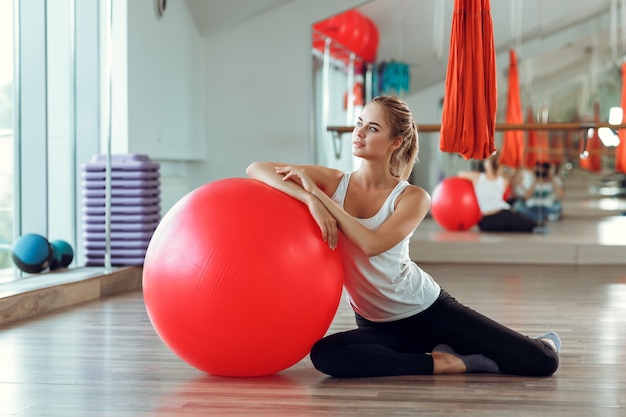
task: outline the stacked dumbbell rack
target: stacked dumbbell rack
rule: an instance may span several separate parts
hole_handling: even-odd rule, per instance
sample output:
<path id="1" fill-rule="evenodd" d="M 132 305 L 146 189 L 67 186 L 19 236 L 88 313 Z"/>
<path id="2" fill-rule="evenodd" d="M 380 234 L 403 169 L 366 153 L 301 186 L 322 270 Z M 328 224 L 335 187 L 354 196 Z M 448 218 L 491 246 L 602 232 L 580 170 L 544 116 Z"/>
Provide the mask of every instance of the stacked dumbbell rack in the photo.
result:
<path id="1" fill-rule="evenodd" d="M 110 237 L 109 241 L 111 266 L 142 266 L 148 245 L 160 219 L 160 165 L 150 160 L 148 156 L 136 154 L 111 155 Z M 106 170 L 107 162 L 106 155 L 95 155 L 92 160 L 82 165 L 82 199 L 83 239 L 87 266 L 104 266 L 106 250 Z"/>

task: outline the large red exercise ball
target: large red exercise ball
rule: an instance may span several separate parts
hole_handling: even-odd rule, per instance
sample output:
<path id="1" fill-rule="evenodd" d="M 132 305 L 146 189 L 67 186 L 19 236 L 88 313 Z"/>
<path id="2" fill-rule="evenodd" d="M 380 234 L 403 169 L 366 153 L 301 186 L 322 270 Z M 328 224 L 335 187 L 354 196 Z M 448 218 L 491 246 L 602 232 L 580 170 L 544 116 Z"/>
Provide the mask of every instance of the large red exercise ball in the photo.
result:
<path id="1" fill-rule="evenodd" d="M 472 182 L 467 179 L 459 177 L 450 177 L 441 181 L 434 189 L 432 194 L 431 211 L 431 215 L 436 222 L 447 230 L 456 231 L 462 231 L 467 230 L 474 226 L 481 220 L 482 216 L 478 203 Z"/>
<path id="2" fill-rule="evenodd" d="M 339 14 L 313 24 L 313 28 L 317 31 L 332 39 L 336 39 L 339 32 L 345 20 L 343 14 Z"/>
<path id="3" fill-rule="evenodd" d="M 313 344 L 325 335 L 335 315 L 341 295 L 343 280 L 343 267 L 340 249 L 331 250 L 322 239 L 320 230 L 304 204 L 258 181 L 242 178 L 217 180 L 198 188 L 181 199 L 167 212 L 156 229 L 149 244 L 144 261 L 143 280 L 144 299 L 149 317 L 158 335 L 171 350 L 190 365 L 211 374 L 225 376 L 259 376 L 277 373 L 298 362 L 308 354 Z"/>
<path id="4" fill-rule="evenodd" d="M 376 59 L 379 43 L 379 33 L 376 25 L 372 20 L 365 16 L 362 16 L 364 28 L 362 35 L 355 43 L 355 53 L 367 62 L 374 62 Z"/>
<path id="5" fill-rule="evenodd" d="M 332 39 L 330 54 L 336 59 L 347 62 L 351 51 L 358 57 L 366 62 L 375 62 L 379 41 L 378 29 L 373 21 L 355 9 L 351 9 L 314 24 L 313 48 L 318 50 L 324 53 L 325 42 L 324 37 Z M 317 32 L 323 36 L 315 36 Z"/>

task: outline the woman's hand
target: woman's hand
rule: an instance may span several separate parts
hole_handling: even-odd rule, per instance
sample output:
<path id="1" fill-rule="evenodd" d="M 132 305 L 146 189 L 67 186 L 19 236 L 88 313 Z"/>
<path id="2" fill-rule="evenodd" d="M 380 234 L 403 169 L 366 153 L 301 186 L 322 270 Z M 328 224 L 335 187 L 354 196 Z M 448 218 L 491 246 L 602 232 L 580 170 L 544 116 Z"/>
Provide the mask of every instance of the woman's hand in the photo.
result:
<path id="1" fill-rule="evenodd" d="M 298 184 L 305 190 L 310 193 L 313 193 L 318 188 L 314 181 L 306 174 L 304 169 L 300 168 L 296 168 L 291 166 L 286 166 L 282 167 L 276 167 L 275 169 L 277 174 L 283 175 L 283 181 L 290 180 Z"/>
<path id="2" fill-rule="evenodd" d="M 329 248 L 333 250 L 337 247 L 338 233 L 337 221 L 323 204 L 314 196 L 314 192 L 320 190 L 314 181 L 306 174 L 304 169 L 290 166 L 274 167 L 277 174 L 283 175 L 283 181 L 291 181 L 301 186 L 306 191 L 311 194 L 308 205 L 310 213 L 315 221 L 318 225 L 322 234 L 323 240 L 328 244 Z"/>

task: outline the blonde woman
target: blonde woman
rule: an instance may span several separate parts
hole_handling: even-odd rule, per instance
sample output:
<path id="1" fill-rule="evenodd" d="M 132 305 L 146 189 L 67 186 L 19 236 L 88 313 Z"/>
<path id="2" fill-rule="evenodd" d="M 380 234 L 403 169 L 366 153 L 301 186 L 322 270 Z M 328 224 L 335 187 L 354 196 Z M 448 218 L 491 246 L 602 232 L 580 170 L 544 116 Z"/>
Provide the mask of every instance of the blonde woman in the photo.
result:
<path id="1" fill-rule="evenodd" d="M 356 317 L 357 329 L 326 336 L 313 346 L 310 357 L 315 367 L 322 372 L 337 377 L 372 377 L 376 376 L 481 372 L 542 376 L 553 374 L 558 367 L 560 342 L 557 334 L 552 332 L 536 338 L 527 337 L 496 322 L 459 303 L 438 285 L 432 277 L 409 258 L 409 239 L 430 209 L 430 197 L 424 190 L 406 182 L 417 156 L 418 138 L 416 125 L 410 110 L 404 102 L 395 97 L 376 97 L 363 109 L 352 135 L 353 154 L 362 159 L 359 168 L 351 173 L 320 166 L 261 162 L 252 163 L 247 170 L 249 176 L 282 191 L 306 204 L 331 251 L 341 244 L 344 264 L 344 287 Z"/>

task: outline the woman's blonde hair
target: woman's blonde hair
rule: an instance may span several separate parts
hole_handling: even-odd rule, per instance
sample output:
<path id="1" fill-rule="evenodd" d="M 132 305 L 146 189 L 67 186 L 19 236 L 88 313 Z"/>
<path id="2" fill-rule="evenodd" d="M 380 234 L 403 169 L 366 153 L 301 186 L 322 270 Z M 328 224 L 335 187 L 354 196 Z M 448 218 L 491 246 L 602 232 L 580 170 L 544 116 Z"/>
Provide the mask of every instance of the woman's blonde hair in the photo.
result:
<path id="1" fill-rule="evenodd" d="M 406 103 L 398 98 L 393 96 L 377 96 L 370 101 L 381 106 L 385 120 L 390 127 L 390 140 L 399 136 L 402 140 L 401 146 L 392 153 L 390 161 L 390 171 L 393 176 L 402 180 L 408 179 L 410 175 L 417 158 L 419 147 L 417 126 L 415 122 L 411 111 Z"/>

